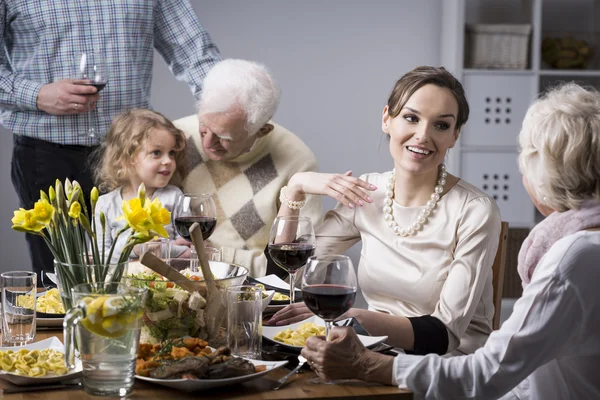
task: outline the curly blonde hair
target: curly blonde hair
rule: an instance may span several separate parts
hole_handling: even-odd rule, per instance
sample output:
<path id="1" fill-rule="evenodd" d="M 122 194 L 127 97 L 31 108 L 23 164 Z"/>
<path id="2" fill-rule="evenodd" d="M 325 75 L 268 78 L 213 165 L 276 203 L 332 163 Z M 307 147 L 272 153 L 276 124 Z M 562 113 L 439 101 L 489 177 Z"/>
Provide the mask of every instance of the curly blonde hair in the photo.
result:
<path id="1" fill-rule="evenodd" d="M 563 211 L 580 208 L 583 202 L 590 200 L 600 201 L 600 93 L 592 88 L 585 88 L 573 83 L 566 83 L 551 89 L 529 107 L 523 122 L 519 138 L 519 165 L 521 172 L 527 179 L 532 194 L 539 203 L 558 211 Z"/>
<path id="2" fill-rule="evenodd" d="M 175 174 L 183 178 L 187 172 L 186 154 L 185 150 L 186 140 L 184 133 L 162 114 L 158 112 L 146 109 L 131 109 L 120 114 L 113 119 L 109 132 L 102 143 L 96 156 L 99 162 L 94 174 L 96 183 L 101 191 L 111 191 L 129 182 L 129 178 L 134 171 L 133 164 L 133 159 L 140 150 L 152 129 L 165 129 L 175 137 L 175 153 L 176 169 Z"/>

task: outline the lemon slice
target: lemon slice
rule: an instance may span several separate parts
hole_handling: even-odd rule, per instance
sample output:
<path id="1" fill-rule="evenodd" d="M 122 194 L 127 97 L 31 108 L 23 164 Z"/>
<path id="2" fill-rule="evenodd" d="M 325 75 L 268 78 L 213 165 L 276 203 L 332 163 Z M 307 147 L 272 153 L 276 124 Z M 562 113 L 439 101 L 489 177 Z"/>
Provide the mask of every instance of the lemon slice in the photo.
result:
<path id="1" fill-rule="evenodd" d="M 101 327 L 107 332 L 111 334 L 116 334 L 123 331 L 125 327 L 125 325 L 120 322 L 117 318 L 116 316 L 110 316 L 105 318 L 104 318 L 101 323 Z"/>
<path id="2" fill-rule="evenodd" d="M 123 309 L 126 303 L 124 297 L 108 297 L 104 302 L 102 308 L 102 317 L 108 317 L 116 315 L 119 313 L 119 310 Z"/>
<path id="3" fill-rule="evenodd" d="M 84 318 L 81 323 L 84 327 L 91 332 L 95 334 L 103 337 L 114 338 L 121 336 L 125 331 L 124 329 L 118 330 L 113 331 L 115 332 L 108 332 L 103 328 L 102 323 L 98 323 L 94 324 L 90 322 L 88 318 Z"/>
<path id="4" fill-rule="evenodd" d="M 101 296 L 94 299 L 88 304 L 87 309 L 87 319 L 93 324 L 100 322 L 102 318 L 102 312 L 104 304 L 107 299 L 107 296 Z"/>

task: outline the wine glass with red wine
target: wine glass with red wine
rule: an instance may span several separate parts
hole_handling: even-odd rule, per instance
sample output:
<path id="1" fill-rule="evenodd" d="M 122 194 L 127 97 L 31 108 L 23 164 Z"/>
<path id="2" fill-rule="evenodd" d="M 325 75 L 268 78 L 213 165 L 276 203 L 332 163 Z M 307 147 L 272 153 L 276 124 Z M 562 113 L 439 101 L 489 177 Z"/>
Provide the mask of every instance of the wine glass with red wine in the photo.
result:
<path id="1" fill-rule="evenodd" d="M 217 218 L 215 202 L 211 194 L 186 194 L 182 193 L 177 196 L 172 215 L 172 219 L 175 231 L 183 238 L 191 242 L 191 236 L 189 230 L 195 221 L 199 224 L 202 234 L 203 240 L 207 240 L 212 234 L 216 226 Z"/>
<path id="2" fill-rule="evenodd" d="M 105 59 L 102 54 L 95 52 L 88 52 L 86 53 L 82 53 L 78 60 L 78 79 L 84 80 L 80 85 L 93 86 L 97 89 L 98 93 L 103 90 L 107 84 L 108 80 Z M 93 115 L 93 111 L 91 107 L 88 110 L 88 130 L 87 135 L 91 138 L 97 138 L 97 133 L 94 122 Z"/>
<path id="3" fill-rule="evenodd" d="M 354 305 L 357 289 L 357 279 L 352 261 L 349 257 L 342 255 L 328 255 L 326 256 L 313 256 L 309 258 L 303 273 L 301 286 L 304 301 L 309 310 L 324 320 L 326 327 L 326 339 L 328 340 L 333 321 L 348 311 Z"/>
<path id="4" fill-rule="evenodd" d="M 310 219 L 306 217 L 290 216 L 281 216 L 276 218 L 271 229 L 268 247 L 268 251 L 271 258 L 279 267 L 285 270 L 289 273 L 290 290 L 290 304 L 293 304 L 295 300 L 295 284 L 296 272 L 305 264 L 309 257 L 313 255 L 315 250 L 315 237 L 313 227 Z"/>

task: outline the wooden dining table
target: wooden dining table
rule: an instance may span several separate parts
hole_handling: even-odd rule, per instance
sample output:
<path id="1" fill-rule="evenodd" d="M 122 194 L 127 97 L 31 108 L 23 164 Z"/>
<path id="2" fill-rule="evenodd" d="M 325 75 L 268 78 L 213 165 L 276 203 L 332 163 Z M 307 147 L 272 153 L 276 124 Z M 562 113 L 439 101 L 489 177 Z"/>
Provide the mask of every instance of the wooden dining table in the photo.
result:
<path id="1" fill-rule="evenodd" d="M 317 384 L 309 381 L 317 375 L 312 371 L 305 369 L 291 377 L 286 385 L 277 391 L 273 390 L 278 380 L 290 371 L 284 368 L 278 368 L 258 378 L 240 384 L 197 392 L 187 393 L 163 386 L 136 380 L 132 392 L 126 399 L 195 399 L 200 397 L 204 399 L 239 399 L 249 400 L 306 398 L 317 399 L 394 399 L 407 400 L 413 398 L 412 392 L 392 386 L 384 386 L 355 380 L 333 384 Z M 58 389 L 7 394 L 2 392 L 0 398 L 8 400 L 59 400 L 100 399 L 96 396 L 89 396 L 81 389 Z M 62 330 L 39 330 L 36 335 L 35 342 L 56 336 L 64 343 Z M 0 389 L 15 388 L 15 385 L 0 379 Z"/>

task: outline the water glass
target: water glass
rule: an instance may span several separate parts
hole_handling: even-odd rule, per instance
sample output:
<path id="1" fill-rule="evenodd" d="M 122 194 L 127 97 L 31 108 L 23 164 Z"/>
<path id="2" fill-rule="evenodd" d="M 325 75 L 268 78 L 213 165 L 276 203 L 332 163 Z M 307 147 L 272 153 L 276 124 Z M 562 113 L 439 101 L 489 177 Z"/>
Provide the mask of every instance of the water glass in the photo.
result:
<path id="1" fill-rule="evenodd" d="M 233 355 L 253 359 L 260 359 L 262 351 L 262 290 L 259 286 L 244 285 L 228 287 L 226 292 L 227 310 L 227 344 Z"/>
<path id="2" fill-rule="evenodd" d="M 139 342 L 143 311 L 147 289 L 132 287 L 116 283 L 79 284 L 72 289 L 74 307 L 68 311 L 64 321 L 64 334 L 67 365 L 71 369 L 75 367 L 75 340 L 82 361 L 83 371 L 83 387 L 87 394 L 101 396 L 127 396 L 131 391 L 134 383 L 136 358 Z"/>
<path id="3" fill-rule="evenodd" d="M 159 240 L 147 242 L 140 244 L 139 257 L 140 259 L 147 251 L 154 255 L 158 258 L 168 263 L 170 259 L 170 241 L 164 237 Z"/>
<path id="4" fill-rule="evenodd" d="M 222 260 L 222 253 L 221 249 L 209 246 L 204 246 L 205 252 L 208 261 L 212 261 L 221 262 Z M 199 272 L 198 255 L 196 251 L 195 252 L 195 247 L 192 245 L 190 248 L 190 270 L 194 272 Z"/>
<path id="5" fill-rule="evenodd" d="M 19 271 L 12 271 L 0 274 L 1 293 L 2 329 L 3 335 L 2 339 L 5 346 L 13 346 L 24 345 L 30 343 L 34 340 L 36 331 L 36 315 L 35 308 L 37 288 L 37 276 L 35 272 Z"/>

